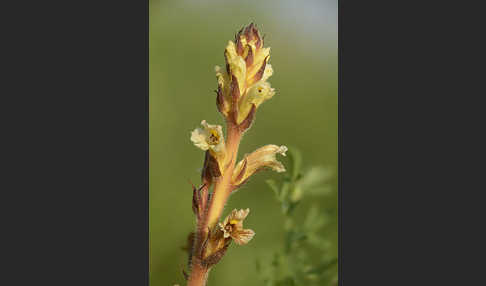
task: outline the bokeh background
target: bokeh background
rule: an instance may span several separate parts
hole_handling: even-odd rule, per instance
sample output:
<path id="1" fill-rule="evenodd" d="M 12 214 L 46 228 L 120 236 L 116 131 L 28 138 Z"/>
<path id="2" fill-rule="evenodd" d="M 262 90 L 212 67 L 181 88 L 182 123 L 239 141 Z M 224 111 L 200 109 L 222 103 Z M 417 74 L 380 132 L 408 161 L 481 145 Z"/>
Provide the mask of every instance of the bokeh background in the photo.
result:
<path id="1" fill-rule="evenodd" d="M 276 95 L 259 108 L 254 124 L 241 143 L 240 156 L 266 144 L 280 144 L 297 147 L 302 153 L 305 166 L 322 165 L 333 171 L 328 183 L 334 192 L 323 199 L 304 202 L 299 207 L 302 213 L 312 203 L 334 214 L 333 219 L 321 232 L 329 238 L 337 254 L 337 112 L 338 61 L 337 52 L 337 0 L 276 1 L 180 0 L 167 1 L 151 0 L 149 14 L 150 123 L 150 286 L 185 285 L 181 271 L 186 266 L 187 256 L 180 248 L 185 244 L 187 234 L 194 229 L 194 219 L 191 209 L 192 192 L 188 180 L 198 184 L 204 153 L 192 145 L 189 134 L 204 119 L 213 124 L 223 124 L 222 118 L 216 110 L 214 90 L 217 86 L 214 70 L 215 65 L 224 66 L 223 52 L 227 43 L 243 25 L 254 22 L 265 37 L 265 45 L 272 48 L 270 61 L 275 71 L 269 81 L 276 90 Z M 256 237 L 245 247 L 231 247 L 224 258 L 210 273 L 209 285 L 263 285 L 255 273 L 255 261 L 271 254 L 274 250 L 282 247 L 282 217 L 279 206 L 264 179 L 279 179 L 278 174 L 269 171 L 257 174 L 246 186 L 231 197 L 224 214 L 235 208 L 250 208 L 251 212 L 244 225 L 256 231 Z"/>

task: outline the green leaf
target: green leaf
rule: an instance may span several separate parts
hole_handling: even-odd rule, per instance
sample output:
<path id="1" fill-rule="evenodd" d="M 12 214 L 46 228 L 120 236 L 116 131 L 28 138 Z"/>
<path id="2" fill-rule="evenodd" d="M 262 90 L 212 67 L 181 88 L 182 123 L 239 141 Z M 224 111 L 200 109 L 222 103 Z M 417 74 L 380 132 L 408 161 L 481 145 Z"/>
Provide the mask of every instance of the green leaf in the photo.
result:
<path id="1" fill-rule="evenodd" d="M 331 188 L 326 186 L 327 187 L 317 187 L 306 190 L 306 194 L 312 195 L 315 196 L 320 196 L 327 195 L 331 193 Z"/>
<path id="2" fill-rule="evenodd" d="M 318 186 L 322 187 L 322 184 L 330 178 L 332 174 L 331 170 L 322 166 L 313 166 L 304 174 L 299 182 L 299 185 L 306 190 Z"/>
<path id="3" fill-rule="evenodd" d="M 302 157 L 300 151 L 295 148 L 290 148 L 288 152 L 288 158 L 285 163 L 287 172 L 275 179 L 266 181 L 267 185 L 271 188 L 280 204 L 284 219 L 282 227 L 284 232 L 282 239 L 282 248 L 274 254 L 272 258 L 262 264 L 257 260 L 257 272 L 266 286 L 318 286 L 322 285 L 331 286 L 336 276 L 337 259 L 331 248 L 335 246 L 327 231 L 328 223 L 334 219 L 334 212 L 326 209 L 320 209 L 318 205 L 311 205 L 302 221 L 295 211 L 300 202 L 304 202 L 312 196 L 323 196 L 335 191 L 327 182 L 332 176 L 331 169 L 320 166 L 314 166 L 309 169 L 302 169 Z"/>
<path id="4" fill-rule="evenodd" d="M 275 180 L 269 179 L 267 180 L 266 181 L 267 185 L 270 187 L 275 194 L 277 199 L 280 201 L 280 193 L 277 183 L 276 184 Z"/>
<path id="5" fill-rule="evenodd" d="M 297 184 L 295 184 L 292 189 L 290 193 L 290 201 L 294 202 L 298 202 L 301 200 L 303 193 L 303 189 Z"/>
<path id="6" fill-rule="evenodd" d="M 288 201 L 288 196 L 290 185 L 290 183 L 288 182 L 284 182 L 280 191 L 280 193 L 279 197 L 281 202 L 285 202 Z"/>
<path id="7" fill-rule="evenodd" d="M 292 180 L 295 181 L 298 179 L 301 168 L 302 162 L 302 156 L 300 151 L 296 148 L 292 147 L 293 148 L 289 148 L 288 153 L 290 164 L 290 168 L 289 168 Z"/>
<path id="8" fill-rule="evenodd" d="M 315 205 L 313 205 L 309 210 L 306 216 L 304 223 L 304 227 L 307 229 L 313 229 L 313 227 L 315 223 L 318 219 L 319 218 L 319 214 L 318 207 Z"/>
<path id="9" fill-rule="evenodd" d="M 310 269 L 311 270 L 306 271 L 306 274 L 315 274 L 320 275 L 324 274 L 324 272 L 328 270 L 338 262 L 338 260 L 339 259 L 335 258 L 331 260 L 330 260 Z"/>
<path id="10" fill-rule="evenodd" d="M 288 215 L 292 214 L 292 213 L 296 207 L 300 202 L 301 201 L 298 201 L 294 202 L 289 202 L 289 205 L 287 211 Z"/>
<path id="11" fill-rule="evenodd" d="M 307 234 L 301 231 L 297 230 L 292 230 L 288 232 L 285 238 L 285 247 L 286 253 L 288 253 L 292 250 L 292 246 L 296 243 L 307 240 L 308 236 Z"/>

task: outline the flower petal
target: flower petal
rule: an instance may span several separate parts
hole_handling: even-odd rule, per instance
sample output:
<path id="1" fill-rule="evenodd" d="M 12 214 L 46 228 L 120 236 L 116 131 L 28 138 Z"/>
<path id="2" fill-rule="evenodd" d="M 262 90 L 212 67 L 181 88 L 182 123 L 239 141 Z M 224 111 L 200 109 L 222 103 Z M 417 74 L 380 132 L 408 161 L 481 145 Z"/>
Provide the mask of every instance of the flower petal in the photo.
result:
<path id="1" fill-rule="evenodd" d="M 272 74 L 273 76 L 273 69 L 271 65 L 272 64 L 266 64 L 266 65 L 261 81 L 266 81 Z"/>
<path id="2" fill-rule="evenodd" d="M 235 210 L 237 209 L 233 210 L 237 212 L 234 212 L 233 219 L 240 221 L 242 221 L 248 216 L 250 209 L 248 208 L 244 210 L 242 209 L 237 211 Z"/>
<path id="3" fill-rule="evenodd" d="M 209 124 L 204 120 L 200 123 L 204 128 L 196 128 L 191 134 L 191 141 L 199 148 L 205 151 L 209 149 L 214 152 L 216 157 L 221 160 L 224 159 L 225 147 L 224 137 L 221 125 L 215 125 Z"/>
<path id="4" fill-rule="evenodd" d="M 286 155 L 285 152 L 289 149 L 285 146 L 271 145 L 267 145 L 255 150 L 252 154 L 246 155 L 244 159 L 237 164 L 234 171 L 232 180 L 233 185 L 237 186 L 246 181 L 251 175 L 260 170 L 266 167 L 270 168 L 277 172 L 282 172 L 286 171 L 284 166 L 281 162 L 276 159 L 276 154 Z M 246 169 L 243 175 L 240 175 L 245 163 L 244 162 L 246 159 Z M 234 181 L 238 178 L 238 181 Z"/>
<path id="5" fill-rule="evenodd" d="M 249 229 L 238 230 L 235 234 L 232 235 L 233 240 L 239 245 L 242 245 L 246 244 L 254 237 L 255 233 L 253 230 Z"/>
<path id="6" fill-rule="evenodd" d="M 229 41 L 225 51 L 226 60 L 231 72 L 231 74 L 235 76 L 238 82 L 238 86 L 240 91 L 241 92 L 245 90 L 246 76 L 246 63 L 242 56 L 237 55 L 236 48 L 234 42 Z"/>
<path id="7" fill-rule="evenodd" d="M 238 123 L 241 123 L 246 117 L 250 111 L 253 105 L 254 105 L 258 108 L 263 102 L 273 97 L 276 91 L 271 87 L 270 83 L 264 81 L 260 81 L 255 83 L 241 99 L 239 102 L 239 106 Z"/>
<path id="8" fill-rule="evenodd" d="M 206 132 L 202 129 L 200 128 L 196 128 L 191 134 L 191 140 L 194 144 L 197 147 L 205 151 L 209 149 L 209 146 L 206 140 L 207 136 Z"/>

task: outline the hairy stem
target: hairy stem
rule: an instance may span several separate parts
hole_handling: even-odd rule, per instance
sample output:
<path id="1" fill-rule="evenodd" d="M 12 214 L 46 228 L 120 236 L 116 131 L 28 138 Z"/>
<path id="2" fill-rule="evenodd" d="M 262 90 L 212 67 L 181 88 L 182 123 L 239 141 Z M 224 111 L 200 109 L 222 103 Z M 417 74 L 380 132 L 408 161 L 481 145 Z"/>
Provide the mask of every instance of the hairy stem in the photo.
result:
<path id="1" fill-rule="evenodd" d="M 227 129 L 228 134 L 226 146 L 227 146 L 226 152 L 226 166 L 224 166 L 225 170 L 221 177 L 215 183 L 213 194 L 209 208 L 208 213 L 207 226 L 212 229 L 218 221 L 228 198 L 231 193 L 231 180 L 234 168 L 242 133 L 237 127 L 230 122 L 227 122 Z"/>
<path id="2" fill-rule="evenodd" d="M 209 268 L 202 265 L 202 261 L 203 257 L 198 257 L 202 250 L 202 245 L 208 234 L 208 228 L 213 230 L 213 228 L 219 220 L 225 205 L 231 192 L 231 180 L 236 160 L 242 133 L 234 124 L 229 121 L 227 121 L 226 160 L 223 174 L 216 181 L 214 186 L 213 195 L 206 213 L 202 219 L 198 221 L 194 246 L 192 254 L 191 272 L 188 281 L 188 286 L 202 286 L 206 285 Z"/>
<path id="3" fill-rule="evenodd" d="M 198 259 L 194 260 L 193 260 L 191 273 L 189 278 L 188 281 L 188 286 L 202 286 L 206 285 L 207 276 L 208 276 L 209 269 L 201 265 L 200 261 L 195 261 Z"/>

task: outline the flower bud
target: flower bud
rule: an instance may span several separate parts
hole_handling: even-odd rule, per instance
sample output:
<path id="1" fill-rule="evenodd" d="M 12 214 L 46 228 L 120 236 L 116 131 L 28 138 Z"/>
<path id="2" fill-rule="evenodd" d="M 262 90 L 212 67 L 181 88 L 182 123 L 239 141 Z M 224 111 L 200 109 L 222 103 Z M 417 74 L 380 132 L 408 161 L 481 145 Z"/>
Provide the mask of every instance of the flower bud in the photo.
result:
<path id="1" fill-rule="evenodd" d="M 218 82 L 217 100 L 218 108 L 225 117 L 231 120 L 236 124 L 241 124 L 248 116 L 254 104 L 257 107 L 266 100 L 272 97 L 275 93 L 266 80 L 274 73 L 272 67 L 268 62 L 270 55 L 270 48 L 263 48 L 263 39 L 255 25 L 252 23 L 238 32 L 235 37 L 235 41 L 229 41 L 225 50 L 226 72 L 217 66 L 215 69 Z M 238 91 L 238 96 L 234 96 L 236 86 Z M 229 113 L 234 113 L 231 117 Z"/>

